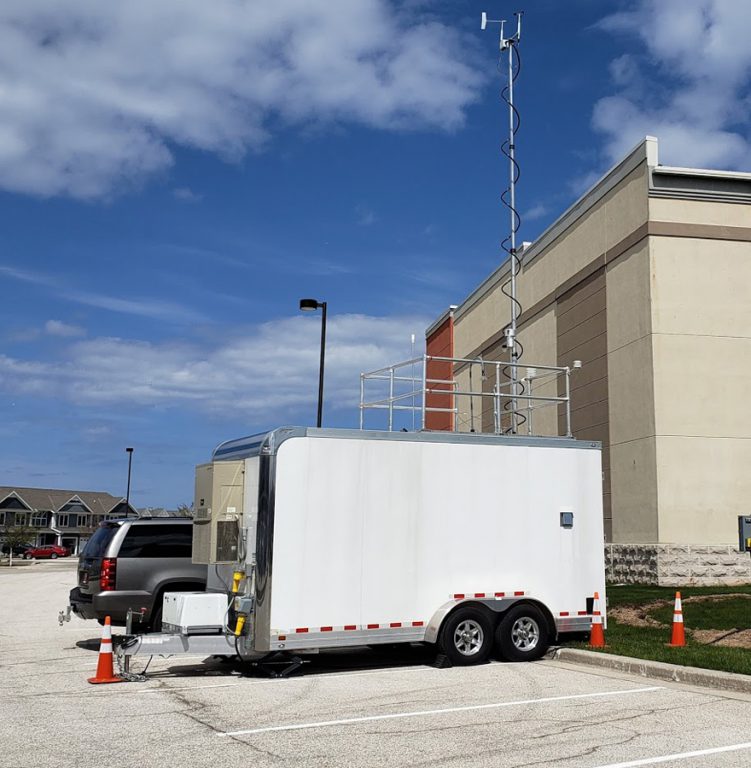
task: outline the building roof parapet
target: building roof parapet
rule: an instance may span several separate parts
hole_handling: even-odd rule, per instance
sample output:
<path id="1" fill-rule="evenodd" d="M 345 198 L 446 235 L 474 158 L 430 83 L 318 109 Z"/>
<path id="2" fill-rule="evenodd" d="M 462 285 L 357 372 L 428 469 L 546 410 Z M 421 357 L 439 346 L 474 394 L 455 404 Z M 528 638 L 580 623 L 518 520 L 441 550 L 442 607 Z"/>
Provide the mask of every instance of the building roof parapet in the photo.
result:
<path id="1" fill-rule="evenodd" d="M 662 166 L 651 169 L 649 197 L 659 197 L 748 204 L 751 200 L 751 173 L 731 171 L 722 171 Z"/>
<path id="2" fill-rule="evenodd" d="M 522 264 L 526 265 L 542 252 L 572 226 L 640 165 L 646 164 L 651 170 L 658 166 L 658 139 L 647 135 L 620 161 L 612 167 L 560 216 L 533 242 L 520 253 Z M 458 306 L 454 314 L 455 320 L 459 320 L 461 316 L 481 300 L 503 280 L 509 272 L 509 262 L 507 259 L 462 302 Z"/>
<path id="3" fill-rule="evenodd" d="M 425 336 L 428 337 L 435 331 L 448 319 L 452 317 L 458 306 L 452 304 L 426 329 Z"/>

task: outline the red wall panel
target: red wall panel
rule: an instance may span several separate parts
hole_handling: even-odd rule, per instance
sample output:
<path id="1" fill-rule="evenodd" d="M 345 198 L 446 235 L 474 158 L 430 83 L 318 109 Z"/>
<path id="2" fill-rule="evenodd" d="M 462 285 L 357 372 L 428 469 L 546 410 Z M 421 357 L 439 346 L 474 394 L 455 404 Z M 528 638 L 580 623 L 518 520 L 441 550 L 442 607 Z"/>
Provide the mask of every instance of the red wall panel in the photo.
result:
<path id="1" fill-rule="evenodd" d="M 436 327 L 426 340 L 426 352 L 428 356 L 453 357 L 453 316 L 449 315 L 443 323 Z M 426 429 L 452 431 L 454 427 L 454 413 L 426 412 Z M 448 381 L 453 378 L 453 364 L 449 362 L 437 361 L 427 361 L 427 378 Z M 450 394 L 432 393 L 426 395 L 426 407 L 454 408 L 454 396 Z M 428 382 L 427 389 L 452 390 L 451 384 L 432 383 Z"/>

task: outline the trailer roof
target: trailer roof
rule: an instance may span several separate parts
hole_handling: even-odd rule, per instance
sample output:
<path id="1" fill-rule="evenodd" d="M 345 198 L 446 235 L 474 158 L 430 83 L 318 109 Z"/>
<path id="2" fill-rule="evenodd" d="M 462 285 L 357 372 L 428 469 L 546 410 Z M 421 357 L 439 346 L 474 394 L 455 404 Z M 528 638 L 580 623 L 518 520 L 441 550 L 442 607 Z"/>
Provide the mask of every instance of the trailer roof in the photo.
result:
<path id="1" fill-rule="evenodd" d="M 435 431 L 394 432 L 367 430 L 301 427 L 282 427 L 274 430 L 223 442 L 213 450 L 212 460 L 228 460 L 250 458 L 263 454 L 274 455 L 284 441 L 297 437 L 327 438 L 394 441 L 399 442 L 410 442 L 496 445 L 501 444 L 525 446 L 585 449 L 601 449 L 601 443 L 596 441 L 585 441 L 562 437 L 532 437 L 520 435 L 505 435 Z"/>

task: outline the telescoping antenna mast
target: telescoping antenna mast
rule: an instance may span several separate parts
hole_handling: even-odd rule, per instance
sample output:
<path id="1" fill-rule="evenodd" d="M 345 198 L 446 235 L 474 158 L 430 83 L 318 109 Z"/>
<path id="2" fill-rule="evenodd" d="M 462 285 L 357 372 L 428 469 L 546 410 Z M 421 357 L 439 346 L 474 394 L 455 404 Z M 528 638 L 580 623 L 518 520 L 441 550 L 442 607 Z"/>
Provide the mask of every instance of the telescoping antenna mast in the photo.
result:
<path id="1" fill-rule="evenodd" d="M 523 12 L 515 12 L 516 32 L 510 37 L 504 37 L 505 20 L 490 19 L 485 11 L 481 16 L 481 29 L 486 30 L 488 23 L 496 23 L 500 25 L 499 45 L 500 53 L 507 53 L 508 79 L 501 95 L 508 107 L 509 125 L 509 136 L 500 149 L 509 161 L 509 186 L 501 196 L 502 201 L 509 210 L 510 218 L 510 232 L 502 243 L 502 247 L 510 256 L 510 279 L 502 287 L 503 293 L 509 297 L 511 307 L 510 324 L 505 330 L 505 346 L 509 351 L 511 364 L 508 370 L 508 377 L 510 381 L 510 412 L 511 420 L 510 431 L 516 435 L 518 426 L 517 397 L 520 393 L 517 365 L 522 349 L 517 339 L 517 321 L 521 308 L 516 292 L 516 278 L 521 266 L 516 247 L 516 237 L 520 224 L 520 218 L 516 208 L 515 187 L 519 177 L 519 167 L 515 157 L 515 136 L 519 126 L 519 115 L 514 105 L 514 83 L 519 71 L 519 58 L 518 47 L 521 35 L 521 25 Z"/>

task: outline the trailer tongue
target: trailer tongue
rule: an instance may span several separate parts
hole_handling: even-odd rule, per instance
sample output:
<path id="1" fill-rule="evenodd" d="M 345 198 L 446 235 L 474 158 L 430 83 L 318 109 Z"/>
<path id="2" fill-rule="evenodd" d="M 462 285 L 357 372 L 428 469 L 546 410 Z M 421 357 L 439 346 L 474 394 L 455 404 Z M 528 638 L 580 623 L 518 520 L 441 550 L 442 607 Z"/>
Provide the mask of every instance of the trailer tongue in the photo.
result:
<path id="1" fill-rule="evenodd" d="M 440 432 L 393 432 L 300 428 L 284 428 L 219 445 L 209 463 L 197 467 L 193 559 L 210 565 L 207 592 L 165 596 L 162 633 L 139 636 L 121 646 L 120 655 L 186 653 L 259 659 L 276 652 L 311 652 L 335 647 L 422 642 L 435 644 L 454 665 L 484 662 L 493 650 L 508 660 L 538 659 L 560 633 L 590 630 L 593 594 L 605 591 L 600 444 L 571 439 Z"/>

